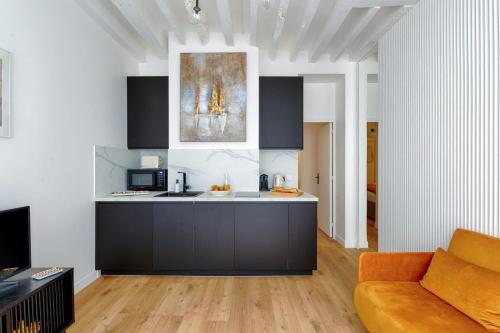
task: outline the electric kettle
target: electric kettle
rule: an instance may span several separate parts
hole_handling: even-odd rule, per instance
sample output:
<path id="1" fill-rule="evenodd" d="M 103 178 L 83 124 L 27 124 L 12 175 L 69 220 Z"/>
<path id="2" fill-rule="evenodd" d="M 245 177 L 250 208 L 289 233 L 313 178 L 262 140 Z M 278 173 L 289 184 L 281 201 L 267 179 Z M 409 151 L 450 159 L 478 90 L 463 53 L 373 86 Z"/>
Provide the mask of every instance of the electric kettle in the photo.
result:
<path id="1" fill-rule="evenodd" d="M 284 187 L 285 183 L 287 180 L 285 175 L 277 173 L 278 174 L 274 174 L 273 179 L 273 188 L 280 188 Z"/>

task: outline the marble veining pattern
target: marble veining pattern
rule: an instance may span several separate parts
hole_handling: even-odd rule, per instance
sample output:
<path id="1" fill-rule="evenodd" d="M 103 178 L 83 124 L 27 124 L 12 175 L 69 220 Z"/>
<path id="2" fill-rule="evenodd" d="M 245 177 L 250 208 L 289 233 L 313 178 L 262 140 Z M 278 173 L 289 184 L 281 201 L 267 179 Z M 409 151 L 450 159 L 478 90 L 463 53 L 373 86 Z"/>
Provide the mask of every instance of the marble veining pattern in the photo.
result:
<path id="1" fill-rule="evenodd" d="M 223 184 L 224 180 L 224 174 L 227 173 L 233 190 L 238 191 L 258 191 L 259 165 L 259 150 L 236 150 L 204 149 L 169 149 L 168 163 L 169 175 L 168 173 L 169 190 L 173 190 L 176 179 L 180 178 L 179 171 L 187 173 L 187 183 L 191 186 L 191 190 L 200 191 L 204 191 L 209 190 L 211 185 L 216 184 Z"/>
<path id="2" fill-rule="evenodd" d="M 260 167 L 260 174 L 267 174 L 269 177 L 269 186 L 272 187 L 272 179 L 274 174 L 277 173 L 285 174 L 287 177 L 286 187 L 298 187 L 298 151 L 294 150 L 262 150 L 259 155 Z"/>
<path id="3" fill-rule="evenodd" d="M 166 168 L 167 164 L 167 150 L 130 150 L 123 148 L 119 148 L 96 145 L 94 147 L 95 160 L 94 165 L 95 182 L 94 195 L 97 197 L 116 191 L 121 191 L 126 190 L 127 184 L 127 169 L 140 169 L 140 157 L 144 155 L 159 155 L 161 163 L 159 167 Z"/>

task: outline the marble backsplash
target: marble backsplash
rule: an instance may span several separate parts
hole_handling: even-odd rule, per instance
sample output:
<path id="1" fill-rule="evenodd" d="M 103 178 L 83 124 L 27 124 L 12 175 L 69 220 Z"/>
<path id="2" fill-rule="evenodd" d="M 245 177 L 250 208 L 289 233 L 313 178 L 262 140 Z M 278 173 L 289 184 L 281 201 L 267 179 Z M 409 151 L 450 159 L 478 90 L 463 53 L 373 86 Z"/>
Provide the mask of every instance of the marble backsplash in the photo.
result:
<path id="1" fill-rule="evenodd" d="M 160 167 L 168 169 L 168 189 L 173 191 L 176 179 L 182 179 L 178 172 L 187 172 L 187 182 L 193 191 L 206 191 L 214 184 L 223 184 L 226 172 L 233 191 L 259 191 L 259 175 L 264 173 L 268 175 L 271 187 L 273 174 L 278 173 L 285 174 L 288 179 L 286 187 L 297 187 L 298 171 L 298 151 L 278 150 L 264 150 L 194 149 L 146 150 L 132 150 L 95 145 L 95 185 L 94 192 L 96 197 L 107 195 L 113 191 L 121 191 L 126 190 L 126 180 L 127 169 L 140 168 L 140 156 L 145 155 L 160 155 Z"/>
<path id="2" fill-rule="evenodd" d="M 118 148 L 94 145 L 94 173 L 95 177 L 94 188 L 94 195 L 97 197 L 116 191 L 121 191 L 126 190 L 127 184 L 127 169 L 136 169 L 140 168 L 140 160 L 142 155 L 156 155 L 160 156 L 160 168 L 167 168 L 167 150 L 130 150 L 122 148 Z"/>
<path id="3" fill-rule="evenodd" d="M 260 174 L 267 174 L 269 177 L 269 187 L 272 188 L 272 181 L 274 173 L 280 173 L 286 175 L 287 181 L 285 184 L 286 187 L 298 187 L 298 151 L 294 150 L 261 150 L 259 155 L 260 163 Z"/>
<path id="4" fill-rule="evenodd" d="M 187 172 L 187 184 L 191 186 L 190 190 L 199 191 L 205 191 L 209 190 L 211 185 L 216 184 L 223 184 L 224 180 L 224 175 L 228 173 L 228 179 L 234 191 L 258 191 L 259 173 L 259 150 L 240 150 L 218 149 L 172 149 L 168 151 L 168 184 L 169 190 L 173 190 L 176 179 L 179 178 L 182 184 L 181 176 L 178 172 Z"/>

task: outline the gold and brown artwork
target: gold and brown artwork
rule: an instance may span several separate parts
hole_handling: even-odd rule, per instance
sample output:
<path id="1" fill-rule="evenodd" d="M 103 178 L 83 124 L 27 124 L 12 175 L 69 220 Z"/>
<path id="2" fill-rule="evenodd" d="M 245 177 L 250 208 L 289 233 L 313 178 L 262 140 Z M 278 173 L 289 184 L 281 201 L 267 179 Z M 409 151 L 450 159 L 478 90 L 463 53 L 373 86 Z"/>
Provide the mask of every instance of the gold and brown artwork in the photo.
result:
<path id="1" fill-rule="evenodd" d="M 247 98 L 246 75 L 246 53 L 181 53 L 180 82 L 180 142 L 246 142 L 246 114 Z"/>

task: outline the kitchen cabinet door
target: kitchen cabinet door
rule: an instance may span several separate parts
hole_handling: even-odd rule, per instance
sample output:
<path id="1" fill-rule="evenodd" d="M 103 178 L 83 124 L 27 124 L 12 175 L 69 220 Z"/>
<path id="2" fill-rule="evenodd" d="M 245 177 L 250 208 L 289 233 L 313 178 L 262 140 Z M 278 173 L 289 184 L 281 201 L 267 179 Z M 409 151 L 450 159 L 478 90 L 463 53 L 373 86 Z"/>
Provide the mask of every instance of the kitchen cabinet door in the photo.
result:
<path id="1" fill-rule="evenodd" d="M 287 270 L 288 235 L 288 204 L 278 203 L 246 203 L 236 205 L 235 234 L 235 265 L 237 270 Z"/>
<path id="2" fill-rule="evenodd" d="M 153 148 L 160 149 L 162 148 L 167 149 L 169 144 L 169 81 L 166 75 L 161 77 L 127 77 L 127 137 L 129 149 L 144 149 Z"/>
<path id="3" fill-rule="evenodd" d="M 190 203 L 162 203 L 154 204 L 153 209 L 153 265 L 155 270 L 188 270 L 192 269 L 193 257 L 193 228 L 194 206 L 192 202 Z"/>
<path id="4" fill-rule="evenodd" d="M 214 271 L 221 270 L 234 270 L 234 205 L 221 203 L 195 203 L 194 234 L 194 270 L 210 270 Z"/>
<path id="5" fill-rule="evenodd" d="M 303 77 L 260 77 L 259 107 L 259 137 L 261 149 L 303 149 Z"/>
<path id="6" fill-rule="evenodd" d="M 96 234 L 96 269 L 107 270 L 126 271 L 149 270 L 153 269 L 152 246 L 152 227 L 153 223 L 152 214 L 152 204 L 143 203 L 97 203 Z"/>
<path id="7" fill-rule="evenodd" d="M 289 269 L 296 270 L 311 270 L 316 269 L 317 263 L 317 228 L 316 207 L 316 203 L 291 203 L 289 206 L 289 255 L 288 259 Z"/>

